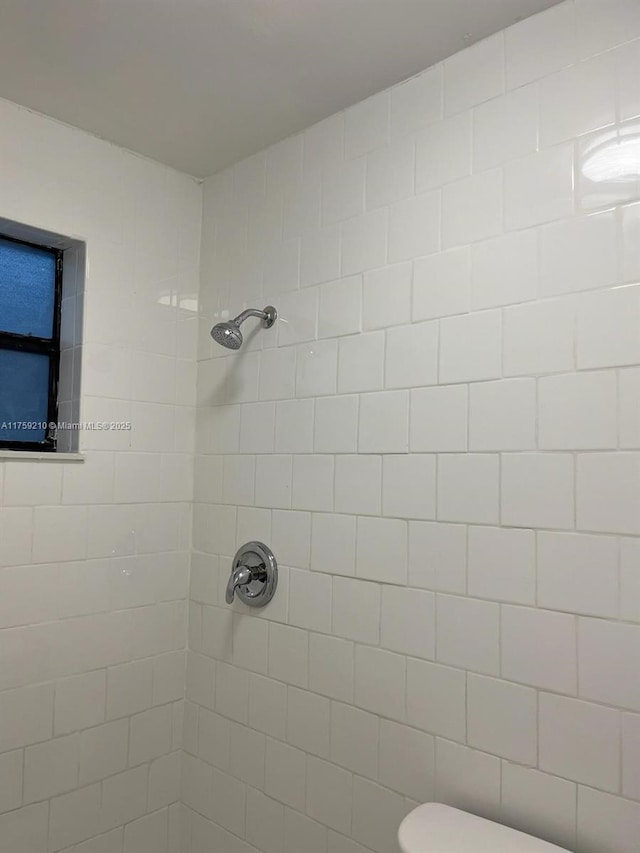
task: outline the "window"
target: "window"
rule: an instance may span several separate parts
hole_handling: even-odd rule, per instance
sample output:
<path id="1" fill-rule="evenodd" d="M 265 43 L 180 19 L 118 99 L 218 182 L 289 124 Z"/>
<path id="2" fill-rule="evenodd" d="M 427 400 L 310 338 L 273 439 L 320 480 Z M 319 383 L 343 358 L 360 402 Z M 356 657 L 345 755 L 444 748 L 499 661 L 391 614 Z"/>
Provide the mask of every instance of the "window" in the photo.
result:
<path id="1" fill-rule="evenodd" d="M 60 359 L 60 337 L 62 290 L 62 250 L 28 242 L 0 234 L 0 449 L 56 451 L 58 404 L 57 396 Z"/>

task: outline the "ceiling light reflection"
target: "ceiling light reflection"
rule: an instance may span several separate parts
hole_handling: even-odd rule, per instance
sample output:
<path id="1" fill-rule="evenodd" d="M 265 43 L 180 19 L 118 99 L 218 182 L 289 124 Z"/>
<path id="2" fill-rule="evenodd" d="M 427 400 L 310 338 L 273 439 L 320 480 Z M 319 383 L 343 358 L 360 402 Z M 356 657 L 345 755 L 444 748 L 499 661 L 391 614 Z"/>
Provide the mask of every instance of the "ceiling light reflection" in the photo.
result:
<path id="1" fill-rule="evenodd" d="M 623 136 L 617 136 L 595 145 L 586 154 L 581 166 L 583 176 L 594 183 L 612 182 L 616 183 L 629 182 L 640 180 L 640 133 L 634 133 Z"/>

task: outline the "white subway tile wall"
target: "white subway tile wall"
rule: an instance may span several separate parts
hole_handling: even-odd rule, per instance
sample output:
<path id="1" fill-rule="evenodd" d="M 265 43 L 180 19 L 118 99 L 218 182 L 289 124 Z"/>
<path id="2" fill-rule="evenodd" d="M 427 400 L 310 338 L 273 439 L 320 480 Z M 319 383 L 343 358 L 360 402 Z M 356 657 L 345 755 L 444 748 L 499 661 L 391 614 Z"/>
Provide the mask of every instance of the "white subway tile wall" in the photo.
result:
<path id="1" fill-rule="evenodd" d="M 132 422 L 132 432 L 82 431 L 83 463 L 0 461 L 0 846 L 17 853 L 393 853 L 398 822 L 418 802 L 436 797 L 582 852 L 633 853 L 640 833 L 640 261 L 640 182 L 605 173 L 625 143 L 640 136 L 640 8 L 636 0 L 568 0 L 209 179 L 201 189 L 194 180 L 0 100 L 0 217 L 87 240 L 88 269 L 83 300 L 82 419 Z M 224 604 L 224 588 L 236 546 L 255 537 L 272 545 L 280 562 L 280 589 L 264 612 Z M 275 330 L 246 335 L 244 349 L 233 355 L 211 342 L 209 327 L 249 305 L 275 303 L 282 317 Z"/>
<path id="2" fill-rule="evenodd" d="M 192 629 L 185 737 L 183 853 L 230 850 L 257 853 L 393 853 L 398 822 L 419 800 L 438 799 L 505 822 L 573 850 L 634 853 L 640 831 L 640 604 L 640 253 L 640 182 L 608 180 L 598 154 L 640 137 L 640 7 L 635 0 L 571 0 L 535 16 L 205 182 L 194 545 L 191 586 L 192 626 L 218 624 L 213 645 Z M 264 611 L 241 615 L 257 628 L 224 618 L 222 591 L 235 547 L 260 533 L 272 544 L 289 580 Z M 254 301 L 275 304 L 282 313 L 278 332 L 259 332 L 245 353 L 231 354 L 209 342 L 209 326 Z M 293 262 L 280 280 L 269 264 L 285 233 Z M 221 808 L 214 772 L 237 792 L 232 807 Z M 75 520 L 44 517 L 41 523 L 59 531 Z M 246 222 L 263 221 L 259 235 L 246 234 Z M 207 582 L 206 571 L 219 572 L 219 585 Z M 69 538 L 59 535 L 62 560 Z M 16 506 L 13 529 L 24 523 Z"/>
<path id="3" fill-rule="evenodd" d="M 81 420 L 131 422 L 131 431 L 82 431 L 78 441 L 85 462 L 0 460 L 0 658 L 0 846 L 12 853 L 180 851 L 181 752 L 184 709 L 186 630 L 195 425 L 201 189 L 192 179 L 9 103 L 0 100 L 0 217 L 86 241 L 87 269 L 83 295 L 82 387 Z M 248 498 L 246 457 L 228 457 L 228 471 L 238 474 L 241 486 L 226 498 Z M 212 482 L 199 482 L 201 497 L 219 497 Z"/>

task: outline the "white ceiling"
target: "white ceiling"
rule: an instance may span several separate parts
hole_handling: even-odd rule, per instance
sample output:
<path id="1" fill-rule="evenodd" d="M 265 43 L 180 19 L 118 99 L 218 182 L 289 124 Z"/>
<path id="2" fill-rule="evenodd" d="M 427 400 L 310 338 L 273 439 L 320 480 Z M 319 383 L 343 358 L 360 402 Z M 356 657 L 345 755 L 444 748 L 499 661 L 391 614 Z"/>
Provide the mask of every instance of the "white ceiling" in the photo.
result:
<path id="1" fill-rule="evenodd" d="M 206 176 L 347 106 L 420 71 L 465 46 L 527 16 L 555 4 L 559 0 L 0 0 L 0 96 L 54 117 L 196 176 Z"/>

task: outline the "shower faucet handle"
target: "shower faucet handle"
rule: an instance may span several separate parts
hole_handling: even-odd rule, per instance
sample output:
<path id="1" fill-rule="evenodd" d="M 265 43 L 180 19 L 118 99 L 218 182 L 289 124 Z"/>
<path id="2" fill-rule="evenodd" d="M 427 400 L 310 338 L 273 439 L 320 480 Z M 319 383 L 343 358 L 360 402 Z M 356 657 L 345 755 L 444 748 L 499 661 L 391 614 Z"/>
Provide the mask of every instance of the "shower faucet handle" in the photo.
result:
<path id="1" fill-rule="evenodd" d="M 246 586 L 252 582 L 253 578 L 253 572 L 248 566 L 240 566 L 232 572 L 226 588 L 225 599 L 227 604 L 232 604 L 234 599 L 235 593 L 240 587 Z"/>
<path id="2" fill-rule="evenodd" d="M 240 601 L 251 607 L 261 607 L 266 605 L 272 598 L 276 590 L 278 578 L 277 562 L 273 553 L 265 544 L 255 541 L 247 543 L 240 548 L 235 555 L 226 589 L 225 598 L 227 604 L 232 604 L 236 595 Z"/>

